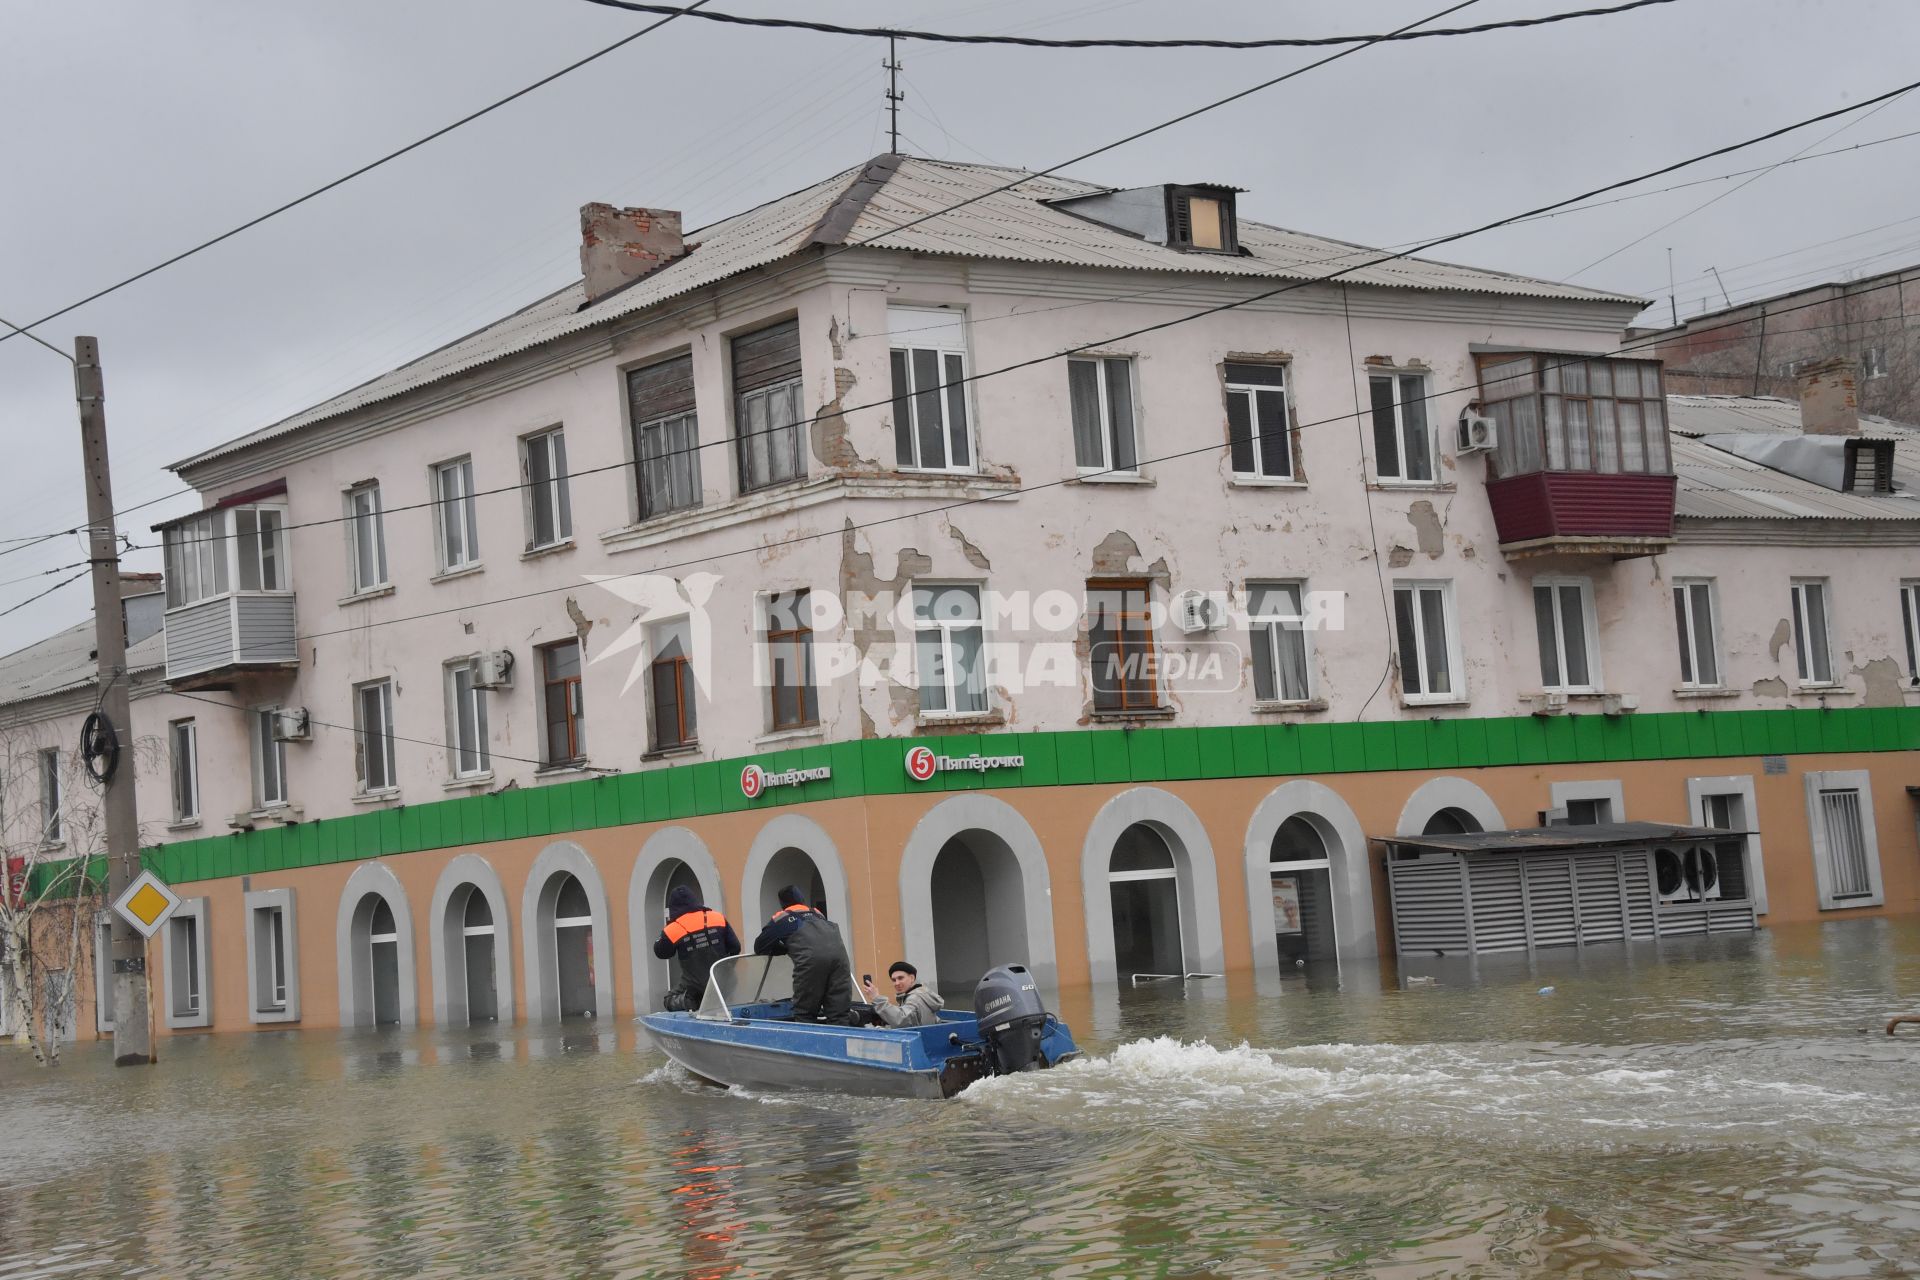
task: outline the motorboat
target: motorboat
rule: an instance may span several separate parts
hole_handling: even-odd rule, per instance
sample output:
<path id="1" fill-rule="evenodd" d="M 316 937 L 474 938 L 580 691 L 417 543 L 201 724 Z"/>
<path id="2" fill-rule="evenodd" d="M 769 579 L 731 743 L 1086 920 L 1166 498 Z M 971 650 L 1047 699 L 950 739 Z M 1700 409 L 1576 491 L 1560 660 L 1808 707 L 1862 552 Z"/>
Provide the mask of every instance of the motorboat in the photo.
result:
<path id="1" fill-rule="evenodd" d="M 840 1025 L 792 1020 L 792 964 L 787 956 L 741 955 L 716 962 L 698 1010 L 646 1014 L 639 1019 L 666 1055 L 695 1076 L 718 1085 L 760 1090 L 809 1090 L 879 1097 L 948 1098 L 985 1077 L 1056 1066 L 1079 1055 L 1068 1028 L 1044 1007 L 1032 975 L 1022 965 L 1003 966 L 989 971 L 976 986 L 973 1012 L 943 1011 L 937 1025 L 902 1028 Z"/>

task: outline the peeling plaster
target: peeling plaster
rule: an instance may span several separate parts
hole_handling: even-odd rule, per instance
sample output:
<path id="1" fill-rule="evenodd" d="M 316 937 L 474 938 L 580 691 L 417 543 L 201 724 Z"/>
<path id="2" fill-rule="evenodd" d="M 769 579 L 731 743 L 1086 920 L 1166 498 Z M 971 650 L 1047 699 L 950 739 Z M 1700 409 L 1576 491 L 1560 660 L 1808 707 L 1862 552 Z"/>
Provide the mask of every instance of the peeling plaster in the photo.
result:
<path id="1" fill-rule="evenodd" d="M 814 455 L 824 466 L 839 470 L 863 469 L 876 472 L 877 464 L 859 454 L 850 440 L 843 408 L 847 398 L 858 382 L 856 375 L 849 369 L 835 365 L 835 398 L 823 406 L 810 423 L 810 442 Z"/>
<path id="2" fill-rule="evenodd" d="M 1117 530 L 1108 534 L 1092 551 L 1092 570 L 1097 575 L 1122 575 L 1132 571 L 1131 562 L 1140 556 L 1138 545 L 1129 534 Z"/>
<path id="3" fill-rule="evenodd" d="M 1423 499 L 1413 503 L 1408 512 L 1408 520 L 1415 533 L 1419 551 L 1432 559 L 1438 559 L 1444 553 L 1445 541 L 1441 521 L 1431 501 Z"/>
<path id="4" fill-rule="evenodd" d="M 983 551 L 966 536 L 962 530 L 948 522 L 948 532 L 956 541 L 969 564 L 978 569 L 989 572 L 993 565 Z"/>
<path id="5" fill-rule="evenodd" d="M 584 651 L 588 635 L 594 624 L 581 609 L 574 597 L 568 596 L 564 602 L 568 614 L 575 626 L 578 639 Z"/>
<path id="6" fill-rule="evenodd" d="M 1395 569 L 1403 568 L 1409 565 L 1413 558 L 1413 550 L 1399 544 L 1395 544 L 1390 548 L 1388 560 L 1389 567 Z"/>
<path id="7" fill-rule="evenodd" d="M 1754 694 L 1763 696 L 1784 697 L 1788 696 L 1789 689 L 1785 681 L 1778 677 L 1769 677 L 1754 682 L 1751 689 Z"/>
<path id="8" fill-rule="evenodd" d="M 1783 618 L 1778 623 L 1768 644 L 1771 657 L 1775 664 L 1779 662 L 1782 649 L 1786 647 L 1791 641 L 1792 633 L 1791 620 Z"/>
<path id="9" fill-rule="evenodd" d="M 1906 683 L 1899 663 L 1888 657 L 1881 657 L 1854 668 L 1852 673 L 1862 677 L 1865 685 L 1865 705 L 1872 707 L 1904 706 Z"/>
<path id="10" fill-rule="evenodd" d="M 897 602 L 915 578 L 932 572 L 933 560 L 913 547 L 900 548 L 892 578 L 882 578 L 875 569 L 872 551 L 858 549 L 852 519 L 842 521 L 840 584 L 843 601 L 852 602 L 861 597 Z M 848 618 L 848 638 L 863 661 L 879 646 L 883 655 L 890 656 L 895 641 L 891 613 L 885 618 Z M 919 711 L 918 690 L 888 684 L 888 715 L 891 728 L 914 722 Z M 860 707 L 863 738 L 880 736 L 864 702 Z"/>

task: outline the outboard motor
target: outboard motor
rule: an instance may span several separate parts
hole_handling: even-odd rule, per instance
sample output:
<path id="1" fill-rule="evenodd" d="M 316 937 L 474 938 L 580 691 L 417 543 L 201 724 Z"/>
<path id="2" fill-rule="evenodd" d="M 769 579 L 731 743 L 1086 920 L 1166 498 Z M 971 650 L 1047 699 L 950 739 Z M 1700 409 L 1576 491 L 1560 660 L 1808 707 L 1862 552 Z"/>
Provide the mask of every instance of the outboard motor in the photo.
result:
<path id="1" fill-rule="evenodd" d="M 981 1036 L 985 1040 L 994 1074 L 1006 1074 L 1045 1065 L 1041 1060 L 1041 1045 L 1049 1015 L 1042 1002 L 1034 978 L 1024 966 L 1011 965 L 993 968 L 981 978 L 974 993 L 974 1010 Z"/>

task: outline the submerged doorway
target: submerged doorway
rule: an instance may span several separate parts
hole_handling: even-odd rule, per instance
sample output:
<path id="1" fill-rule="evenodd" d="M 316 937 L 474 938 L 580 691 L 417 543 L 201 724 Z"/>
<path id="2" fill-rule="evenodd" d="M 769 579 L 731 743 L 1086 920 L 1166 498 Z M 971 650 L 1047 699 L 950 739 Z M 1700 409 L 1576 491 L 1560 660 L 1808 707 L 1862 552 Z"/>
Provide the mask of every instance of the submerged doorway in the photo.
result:
<path id="1" fill-rule="evenodd" d="M 1030 962 L 1026 910 L 1026 887 L 1018 859 L 1006 841 L 989 831 L 976 829 L 957 833 L 944 844 L 934 858 L 927 889 L 932 905 L 934 958 L 940 992 L 951 1001 L 969 1002 L 980 977 L 990 968 L 1006 964 L 1026 965 Z"/>
<path id="2" fill-rule="evenodd" d="M 789 885 L 799 886 L 807 904 L 823 914 L 829 914 L 826 888 L 821 872 L 811 856 L 802 849 L 790 846 L 781 848 L 768 862 L 762 877 L 758 895 L 760 917 L 752 926 L 757 932 L 759 924 L 769 919 L 781 909 L 778 899 L 779 890 Z M 743 941 L 750 942 L 750 938 L 743 936 Z"/>
<path id="3" fill-rule="evenodd" d="M 1165 837 L 1144 822 L 1127 827 L 1116 842 L 1108 868 L 1117 973 L 1123 981 L 1141 976 L 1180 977 L 1185 973 L 1178 866 Z"/>
<path id="4" fill-rule="evenodd" d="M 468 1023 L 494 1022 L 499 1019 L 499 1005 L 496 975 L 497 937 L 492 910 L 484 893 L 477 886 L 469 885 L 464 888 L 465 900 L 460 914 L 466 1010 Z"/>
<path id="5" fill-rule="evenodd" d="M 635 924 L 635 945 L 644 945 L 642 938 L 651 938 L 655 920 L 664 928 L 672 914 L 667 902 L 675 889 L 687 888 L 709 908 L 714 908 L 714 904 L 706 901 L 705 892 L 694 869 L 687 862 L 671 858 L 655 869 L 649 878 L 643 901 L 646 914 L 644 920 Z M 678 955 L 664 961 L 652 957 L 649 945 L 647 958 L 656 968 L 657 991 L 662 994 L 679 986 L 683 976 Z"/>
<path id="6" fill-rule="evenodd" d="M 1309 819 L 1296 815 L 1283 822 L 1273 838 L 1268 866 L 1276 931 L 1276 946 L 1282 971 L 1336 961 L 1337 945 L 1333 911 L 1330 856 L 1325 837 Z"/>
<path id="7" fill-rule="evenodd" d="M 398 935 L 393 913 L 385 898 L 371 898 L 373 904 L 368 927 L 369 959 L 375 1025 L 396 1024 L 400 1021 Z"/>
<path id="8" fill-rule="evenodd" d="M 593 962 L 593 918 L 586 890 L 577 877 L 563 871 L 557 878 L 553 915 L 553 935 L 560 1017 L 593 1016 L 597 1013 L 596 977 Z"/>

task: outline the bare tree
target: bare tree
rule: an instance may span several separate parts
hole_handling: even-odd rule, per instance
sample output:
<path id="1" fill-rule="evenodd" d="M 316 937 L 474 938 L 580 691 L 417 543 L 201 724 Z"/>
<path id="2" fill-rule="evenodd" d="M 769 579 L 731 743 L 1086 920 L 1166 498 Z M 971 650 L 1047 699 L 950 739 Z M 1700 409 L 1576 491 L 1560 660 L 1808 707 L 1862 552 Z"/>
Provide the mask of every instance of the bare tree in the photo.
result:
<path id="1" fill-rule="evenodd" d="M 56 738 L 62 720 L 0 728 L 0 858 L 6 873 L 0 883 L 0 993 L 15 1044 L 30 1045 L 39 1065 L 59 1065 L 62 1019 L 78 1016 L 83 975 L 91 978 L 96 949 L 87 945 L 104 904 L 106 829 L 100 786 L 85 769 L 73 744 Z M 155 740 L 137 740 L 121 765 L 138 770 L 143 759 L 150 765 L 165 748 Z"/>

